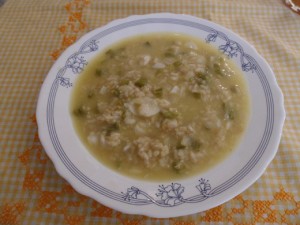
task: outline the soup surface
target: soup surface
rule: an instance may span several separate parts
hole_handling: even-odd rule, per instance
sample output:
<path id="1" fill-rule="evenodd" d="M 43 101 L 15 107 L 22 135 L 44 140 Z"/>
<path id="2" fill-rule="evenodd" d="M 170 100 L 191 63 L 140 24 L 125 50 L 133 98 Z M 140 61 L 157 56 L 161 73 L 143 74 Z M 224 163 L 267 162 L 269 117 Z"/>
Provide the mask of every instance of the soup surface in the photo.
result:
<path id="1" fill-rule="evenodd" d="M 93 155 L 104 164 L 116 171 L 135 178 L 151 180 L 166 180 L 182 178 L 193 175 L 209 168 L 219 162 L 234 149 L 241 137 L 247 125 L 249 110 L 249 100 L 248 91 L 242 74 L 228 58 L 213 47 L 193 37 L 174 33 L 154 33 L 141 36 L 137 36 L 127 39 L 109 47 L 88 64 L 76 81 L 71 99 L 71 113 L 75 128 L 82 141 Z"/>

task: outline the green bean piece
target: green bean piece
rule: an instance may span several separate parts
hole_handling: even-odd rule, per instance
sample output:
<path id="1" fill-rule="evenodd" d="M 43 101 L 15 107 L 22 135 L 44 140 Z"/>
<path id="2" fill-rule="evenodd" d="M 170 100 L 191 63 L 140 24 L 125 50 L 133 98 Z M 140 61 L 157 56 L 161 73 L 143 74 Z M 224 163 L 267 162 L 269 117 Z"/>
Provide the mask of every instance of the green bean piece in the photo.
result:
<path id="1" fill-rule="evenodd" d="M 179 61 L 175 61 L 173 64 L 173 66 L 177 69 L 183 64 Z"/>
<path id="2" fill-rule="evenodd" d="M 121 121 L 124 121 L 126 117 L 126 114 L 125 110 L 123 110 L 121 116 Z"/>
<path id="3" fill-rule="evenodd" d="M 120 93 L 121 94 L 119 89 L 115 88 L 116 89 L 112 90 L 112 95 L 116 97 L 120 97 Z"/>
<path id="4" fill-rule="evenodd" d="M 178 168 L 177 164 L 178 166 L 178 162 L 174 161 L 172 164 L 172 168 L 173 170 L 176 174 L 180 174 L 181 173 L 181 169 L 179 168 Z"/>
<path id="5" fill-rule="evenodd" d="M 235 118 L 235 112 L 231 109 L 226 113 L 228 114 L 228 118 L 231 120 L 234 120 Z"/>
<path id="6" fill-rule="evenodd" d="M 208 84 L 207 83 L 207 79 L 204 75 L 200 75 L 200 73 L 196 73 L 194 77 L 192 77 L 188 80 L 190 80 L 190 82 L 198 84 L 199 86 L 204 85 Z"/>
<path id="7" fill-rule="evenodd" d="M 74 115 L 78 117 L 85 117 L 87 112 L 84 110 L 83 106 L 81 106 L 79 107 L 73 111 Z"/>
<path id="8" fill-rule="evenodd" d="M 106 129 L 106 135 L 109 136 L 112 132 L 119 131 L 120 128 L 118 123 L 114 123 L 109 125 L 108 126 Z"/>
<path id="9" fill-rule="evenodd" d="M 192 96 L 196 99 L 200 99 L 201 97 L 201 93 L 196 92 L 192 92 Z"/>
<path id="10" fill-rule="evenodd" d="M 226 103 L 222 101 L 222 108 L 224 112 L 226 112 L 227 104 Z"/>
<path id="11" fill-rule="evenodd" d="M 164 53 L 164 56 L 167 57 L 175 57 L 175 54 L 171 52 L 168 51 Z"/>
<path id="12" fill-rule="evenodd" d="M 193 151 L 198 152 L 199 152 L 202 145 L 202 143 L 196 139 L 194 138 L 192 138 L 191 141 L 191 147 Z"/>
<path id="13" fill-rule="evenodd" d="M 196 72 L 196 74 L 195 74 L 197 78 L 204 80 L 207 80 L 207 75 L 205 73 L 201 72 Z"/>
<path id="14" fill-rule="evenodd" d="M 185 149 L 186 146 L 185 146 L 180 143 L 179 143 L 176 145 L 176 149 L 179 150 L 181 149 Z"/>
<path id="15" fill-rule="evenodd" d="M 161 98 L 163 95 L 163 89 L 162 88 L 158 88 L 154 90 L 153 93 L 156 97 Z"/>
<path id="16" fill-rule="evenodd" d="M 147 79 L 142 77 L 137 81 L 135 82 L 135 86 L 139 87 L 140 88 L 146 85 L 147 83 Z"/>
<path id="17" fill-rule="evenodd" d="M 219 57 L 213 65 L 213 69 L 216 74 L 224 76 L 225 75 L 223 70 L 222 70 L 221 66 L 224 65 L 225 61 L 225 58 L 223 57 Z"/>
<path id="18" fill-rule="evenodd" d="M 150 42 L 148 41 L 147 41 L 142 44 L 146 47 L 151 47 L 152 46 Z"/>
<path id="19" fill-rule="evenodd" d="M 224 112 L 225 119 L 234 120 L 235 118 L 235 112 L 233 108 L 227 104 L 223 102 L 222 105 Z"/>
<path id="20" fill-rule="evenodd" d="M 101 76 L 103 75 L 103 71 L 100 69 L 96 69 L 95 74 L 95 75 L 100 77 Z"/>
<path id="21" fill-rule="evenodd" d="M 219 75 L 223 75 L 223 73 L 221 69 L 221 66 L 219 64 L 215 63 L 213 65 L 214 72 Z"/>
<path id="22" fill-rule="evenodd" d="M 173 119 L 177 117 L 178 115 L 178 113 L 177 112 L 169 111 L 162 111 L 161 114 L 164 118 L 171 119 Z"/>
<path id="23" fill-rule="evenodd" d="M 230 91 L 235 94 L 238 92 L 238 86 L 236 86 L 234 85 L 230 87 Z"/>
<path id="24" fill-rule="evenodd" d="M 90 90 L 89 90 L 87 94 L 87 98 L 91 99 L 92 98 L 94 97 L 94 91 Z"/>
<path id="25" fill-rule="evenodd" d="M 115 52 L 111 49 L 108 50 L 108 52 L 107 50 L 105 54 L 111 58 L 114 58 L 115 56 Z"/>
<path id="26" fill-rule="evenodd" d="M 220 64 L 225 63 L 225 58 L 221 56 L 219 57 L 217 58 L 219 59 L 217 59 Z"/>

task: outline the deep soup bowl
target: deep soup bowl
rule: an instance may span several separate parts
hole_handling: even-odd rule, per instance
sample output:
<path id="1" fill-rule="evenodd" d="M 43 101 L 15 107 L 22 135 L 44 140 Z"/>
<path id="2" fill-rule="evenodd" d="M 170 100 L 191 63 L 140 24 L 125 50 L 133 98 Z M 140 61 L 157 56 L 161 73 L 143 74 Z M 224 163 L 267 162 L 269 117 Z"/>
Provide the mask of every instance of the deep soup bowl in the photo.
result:
<path id="1" fill-rule="evenodd" d="M 64 178 L 80 193 L 90 197 L 107 206 L 125 213 L 138 214 L 161 218 L 181 216 L 195 213 L 206 210 L 219 205 L 231 199 L 242 192 L 257 180 L 263 173 L 277 152 L 285 116 L 282 93 L 276 82 L 275 76 L 268 64 L 249 43 L 228 29 L 206 20 L 190 16 L 165 13 L 134 16 L 114 21 L 85 35 L 63 53 L 55 63 L 49 72 L 41 88 L 37 108 L 37 117 L 39 137 L 46 152 L 52 161 L 58 173 Z M 194 36 L 217 48 L 234 62 L 242 72 L 248 86 L 250 97 L 250 111 L 249 122 L 241 141 L 227 158 L 215 166 L 206 171 L 184 179 L 161 182 L 148 181 L 135 179 L 122 175 L 106 167 L 93 157 L 80 140 L 72 123 L 69 107 L 73 85 L 79 75 L 90 61 L 106 47 L 123 39 L 133 36 L 154 32 L 175 32 Z"/>

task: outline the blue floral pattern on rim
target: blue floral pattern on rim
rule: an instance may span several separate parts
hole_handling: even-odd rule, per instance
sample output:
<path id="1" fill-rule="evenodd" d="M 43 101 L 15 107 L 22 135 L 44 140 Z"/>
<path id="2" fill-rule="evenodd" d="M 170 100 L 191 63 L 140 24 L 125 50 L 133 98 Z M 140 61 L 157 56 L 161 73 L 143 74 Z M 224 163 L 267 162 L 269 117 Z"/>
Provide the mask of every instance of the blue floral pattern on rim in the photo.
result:
<path id="1" fill-rule="evenodd" d="M 58 81 L 61 86 L 68 88 L 72 86 L 71 79 L 69 78 L 65 78 L 64 75 L 66 73 L 67 69 L 71 69 L 74 74 L 78 74 L 82 72 L 84 68 L 88 63 L 85 59 L 84 56 L 85 54 L 93 52 L 97 50 L 98 50 L 99 46 L 98 45 L 98 41 L 94 40 L 91 40 L 86 46 L 70 56 L 67 60 L 64 67 L 60 69 L 56 77 L 56 81 Z"/>
<path id="2" fill-rule="evenodd" d="M 216 41 L 218 37 L 226 42 L 224 44 L 219 46 L 219 50 L 229 57 L 231 58 L 235 56 L 238 56 L 238 53 L 240 53 L 240 57 L 242 70 L 247 72 L 250 71 L 254 72 L 255 69 L 256 71 L 256 67 L 254 62 L 248 55 L 244 53 L 243 48 L 236 42 L 229 39 L 228 38 L 228 37 L 221 33 L 217 31 L 214 31 L 208 35 L 205 39 L 207 43 L 213 42 L 217 42 Z"/>
<path id="3" fill-rule="evenodd" d="M 196 187 L 200 193 L 200 194 L 192 197 L 186 198 L 183 197 L 184 189 L 185 189 L 181 184 L 177 183 L 172 183 L 169 185 L 159 185 L 158 191 L 156 194 L 156 199 L 152 197 L 143 191 L 135 187 L 128 188 L 126 193 L 121 193 L 124 194 L 124 200 L 129 201 L 133 199 L 137 199 L 144 200 L 151 202 L 159 206 L 170 207 L 176 206 L 185 203 L 194 203 L 210 197 L 209 192 L 207 192 L 211 190 L 211 187 L 208 180 L 201 178 L 198 185 Z"/>

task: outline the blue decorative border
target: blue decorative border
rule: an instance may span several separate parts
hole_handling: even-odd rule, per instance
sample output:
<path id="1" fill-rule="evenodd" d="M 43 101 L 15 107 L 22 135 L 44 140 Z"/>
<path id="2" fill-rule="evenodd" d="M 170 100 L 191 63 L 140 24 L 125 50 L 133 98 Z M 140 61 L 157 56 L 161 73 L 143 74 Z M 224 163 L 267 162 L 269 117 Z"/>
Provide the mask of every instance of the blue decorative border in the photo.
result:
<path id="1" fill-rule="evenodd" d="M 164 207 L 171 207 L 186 203 L 196 203 L 201 202 L 209 198 L 220 194 L 233 186 L 247 175 L 259 161 L 268 145 L 273 130 L 274 118 L 274 103 L 271 89 L 264 73 L 254 58 L 244 52 L 242 47 L 236 42 L 230 39 L 223 33 L 205 25 L 181 19 L 161 18 L 152 18 L 148 19 L 139 19 L 132 21 L 123 23 L 106 29 L 98 33 L 88 40 L 80 47 L 79 51 L 71 55 L 67 60 L 64 67 L 60 69 L 51 87 L 47 103 L 47 124 L 50 137 L 55 150 L 60 159 L 69 171 L 79 180 L 85 185 L 102 195 L 114 200 L 133 205 L 142 205 L 153 204 Z M 267 109 L 267 117 L 263 135 L 259 145 L 254 154 L 244 167 L 227 181 L 212 189 L 209 183 L 209 181 L 201 178 L 195 187 L 200 193 L 192 197 L 184 198 L 182 195 L 184 191 L 184 187 L 178 183 L 174 183 L 167 185 L 160 185 L 155 196 L 151 196 L 136 187 L 132 187 L 127 189 L 126 193 L 116 193 L 100 185 L 89 178 L 85 175 L 73 164 L 64 151 L 57 136 L 54 119 L 54 108 L 57 91 L 60 86 L 67 87 L 71 87 L 70 78 L 64 77 L 66 70 L 71 69 L 74 74 L 79 74 L 87 63 L 83 55 L 97 50 L 99 41 L 104 37 L 114 32 L 122 30 L 130 27 L 147 24 L 157 24 L 157 23 L 182 25 L 204 31 L 208 33 L 206 40 L 208 42 L 215 42 L 218 38 L 223 40 L 224 44 L 219 46 L 220 50 L 229 57 L 240 57 L 241 66 L 243 71 L 251 71 L 256 74 L 262 86 L 264 93 Z"/>

